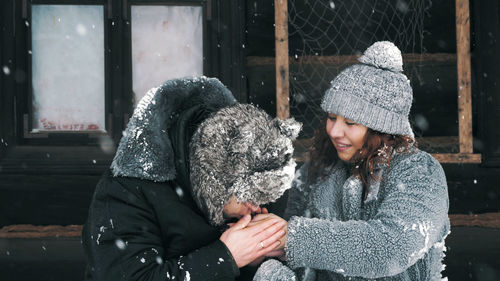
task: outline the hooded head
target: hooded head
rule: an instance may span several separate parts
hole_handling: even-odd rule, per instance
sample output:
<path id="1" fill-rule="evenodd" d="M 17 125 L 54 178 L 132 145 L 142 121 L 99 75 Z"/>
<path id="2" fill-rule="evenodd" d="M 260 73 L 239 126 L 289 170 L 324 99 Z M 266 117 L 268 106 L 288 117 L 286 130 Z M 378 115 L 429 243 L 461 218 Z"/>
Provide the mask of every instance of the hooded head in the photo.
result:
<path id="1" fill-rule="evenodd" d="M 190 119 L 199 119 L 208 114 L 200 114 L 200 112 L 214 112 L 223 107 L 235 104 L 236 101 L 231 93 L 218 79 L 202 77 L 189 77 L 170 80 L 159 86 L 150 90 L 140 101 L 133 114 L 122 137 L 111 167 L 114 176 L 120 176 L 131 177 L 161 182 L 185 177 L 184 166 L 175 159 L 183 160 L 183 156 L 178 156 L 178 151 L 183 151 L 182 138 L 172 127 L 179 128 L 178 124 L 185 121 L 187 113 L 191 113 Z M 173 132 L 176 138 L 170 137 Z"/>
<path id="2" fill-rule="evenodd" d="M 293 149 L 292 142 L 297 136 L 301 128 L 301 124 L 292 119 L 285 120 L 273 119 L 265 112 L 251 105 L 239 104 L 223 108 L 200 124 L 190 142 L 190 173 L 192 194 L 200 209 L 204 211 L 212 225 L 219 225 L 224 222 L 223 213 L 224 206 L 229 202 L 230 198 L 234 196 L 238 202 L 260 205 L 275 201 L 291 186 L 296 164 L 293 158 Z"/>
<path id="3" fill-rule="evenodd" d="M 396 135 L 414 136 L 408 120 L 413 95 L 409 80 L 403 73 L 403 63 L 400 50 L 392 43 L 387 41 L 379 41 L 369 47 L 359 59 L 360 63 L 351 66 L 344 70 L 333 80 L 322 101 L 321 106 L 324 111 L 341 116 L 379 132 Z"/>

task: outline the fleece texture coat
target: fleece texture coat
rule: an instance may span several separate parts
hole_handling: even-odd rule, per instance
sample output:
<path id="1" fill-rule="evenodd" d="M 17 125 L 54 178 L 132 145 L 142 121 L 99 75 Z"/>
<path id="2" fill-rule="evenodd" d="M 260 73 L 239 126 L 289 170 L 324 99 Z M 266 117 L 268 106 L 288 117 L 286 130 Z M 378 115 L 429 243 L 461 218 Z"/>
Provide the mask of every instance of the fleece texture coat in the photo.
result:
<path id="1" fill-rule="evenodd" d="M 154 281 L 159 280 L 234 280 L 240 273 L 228 249 L 219 239 L 222 230 L 211 225 L 193 200 L 187 181 L 188 173 L 180 155 L 189 155 L 185 149 L 189 144 L 185 142 L 194 129 L 187 125 L 196 123 L 211 113 L 219 109 L 236 103 L 231 93 L 216 79 L 202 77 L 168 81 L 163 85 L 148 92 L 138 105 L 122 138 L 112 165 L 112 169 L 103 176 L 96 188 L 82 235 L 83 245 L 88 263 L 85 280 L 103 281 L 128 280 Z"/>
<path id="2" fill-rule="evenodd" d="M 254 280 L 397 280 L 401 281 L 430 280 L 441 280 L 441 272 L 444 267 L 442 261 L 444 248 L 444 240 L 450 229 L 447 213 L 449 205 L 446 180 L 441 165 L 429 154 L 415 148 L 410 152 L 394 154 L 389 167 L 379 167 L 376 173 L 381 176 L 381 180 L 371 182 L 368 187 L 366 200 L 362 200 L 363 188 L 360 180 L 350 174 L 345 164 L 341 160 L 336 164 L 327 178 L 312 185 L 307 184 L 307 163 L 297 173 L 290 193 L 285 217 L 290 217 L 287 236 L 286 253 L 288 267 L 274 260 L 265 262 L 258 271 Z"/>

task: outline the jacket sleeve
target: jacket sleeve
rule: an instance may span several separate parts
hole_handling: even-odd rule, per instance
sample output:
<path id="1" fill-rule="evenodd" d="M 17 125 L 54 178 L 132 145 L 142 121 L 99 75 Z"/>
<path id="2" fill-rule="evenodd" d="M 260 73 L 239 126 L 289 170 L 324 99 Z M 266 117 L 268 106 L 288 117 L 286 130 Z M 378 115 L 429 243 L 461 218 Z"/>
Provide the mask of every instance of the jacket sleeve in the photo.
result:
<path id="1" fill-rule="evenodd" d="M 163 248 L 162 239 L 169 239 L 161 236 L 160 227 L 169 227 L 158 225 L 152 207 L 140 196 L 140 192 L 135 193 L 115 181 L 105 188 L 111 191 L 104 193 L 101 198 L 95 196 L 93 204 L 99 204 L 104 208 L 98 213 L 91 210 L 84 234 L 84 246 L 92 262 L 93 268 L 89 268 L 95 281 L 132 280 L 144 281 L 169 280 L 233 280 L 239 273 L 238 268 L 226 246 L 219 240 L 192 251 L 182 256 L 164 259 L 166 249 Z"/>
<path id="2" fill-rule="evenodd" d="M 308 199 L 310 191 L 310 185 L 307 184 L 307 173 L 309 165 L 306 163 L 298 169 L 292 182 L 292 186 L 289 191 L 287 205 L 283 217 L 287 220 L 293 216 L 303 216 L 309 200 Z"/>
<path id="3" fill-rule="evenodd" d="M 435 243 L 442 242 L 449 229 L 447 184 L 444 173 L 439 163 L 429 155 L 421 152 L 407 156 L 397 163 L 394 159 L 387 177 L 382 183 L 385 191 L 376 214 L 371 220 L 330 221 L 314 218 L 294 217 L 289 221 L 286 251 L 289 265 L 293 268 L 308 267 L 336 272 L 348 276 L 357 276 L 367 278 L 376 278 L 395 275 L 404 271 L 425 255 Z"/>
<path id="4" fill-rule="evenodd" d="M 277 260 L 271 259 L 261 264 L 262 265 L 258 269 L 252 281 L 298 281 L 294 272 L 289 268 Z"/>

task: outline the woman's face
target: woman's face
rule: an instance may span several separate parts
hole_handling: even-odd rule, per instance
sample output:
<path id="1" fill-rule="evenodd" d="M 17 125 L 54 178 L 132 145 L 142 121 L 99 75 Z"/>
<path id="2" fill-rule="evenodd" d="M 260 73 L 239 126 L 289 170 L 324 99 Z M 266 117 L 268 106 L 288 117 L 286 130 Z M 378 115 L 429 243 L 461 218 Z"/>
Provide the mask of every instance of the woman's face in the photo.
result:
<path id="1" fill-rule="evenodd" d="M 363 146 L 368 128 L 364 126 L 351 121 L 339 115 L 332 114 L 328 114 L 326 125 L 326 131 L 330 138 L 337 152 L 339 158 L 348 163 L 352 158 Z"/>

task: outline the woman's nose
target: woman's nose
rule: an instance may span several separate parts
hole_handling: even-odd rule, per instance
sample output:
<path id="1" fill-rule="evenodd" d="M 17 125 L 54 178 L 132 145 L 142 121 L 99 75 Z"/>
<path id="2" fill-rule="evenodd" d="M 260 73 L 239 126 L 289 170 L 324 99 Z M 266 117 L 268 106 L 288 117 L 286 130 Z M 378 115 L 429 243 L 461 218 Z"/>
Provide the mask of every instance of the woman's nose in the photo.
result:
<path id="1" fill-rule="evenodd" d="M 333 122 L 333 123 L 330 127 L 328 133 L 330 137 L 335 138 L 342 137 L 344 133 L 343 127 L 341 123 L 342 122 Z"/>

